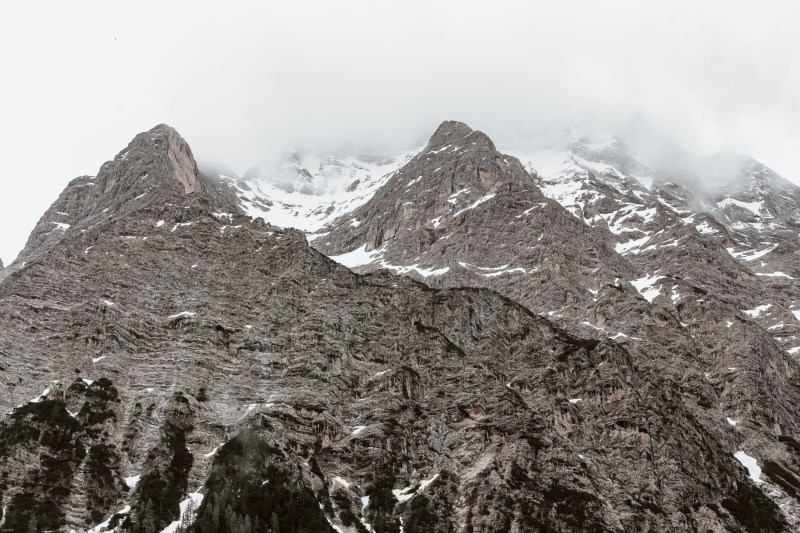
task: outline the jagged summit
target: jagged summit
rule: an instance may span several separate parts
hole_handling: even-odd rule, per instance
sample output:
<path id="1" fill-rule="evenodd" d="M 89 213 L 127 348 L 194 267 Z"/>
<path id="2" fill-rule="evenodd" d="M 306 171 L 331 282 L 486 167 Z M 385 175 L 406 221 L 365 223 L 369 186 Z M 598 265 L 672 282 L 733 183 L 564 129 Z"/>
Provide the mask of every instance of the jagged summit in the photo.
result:
<path id="1" fill-rule="evenodd" d="M 483 147 L 490 150 L 496 150 L 495 145 L 488 135 L 480 131 L 471 129 L 468 125 L 462 122 L 450 120 L 442 122 L 429 140 L 428 148 L 432 149 L 441 147 L 447 145 L 454 145 L 469 142 Z"/>
<path id="2" fill-rule="evenodd" d="M 127 147 L 112 160 L 102 166 L 96 184 L 102 193 L 111 190 L 118 193 L 132 189 L 146 188 L 150 190 L 158 186 L 175 186 L 174 181 L 178 182 L 186 194 L 201 192 L 203 188 L 198 178 L 199 172 L 190 148 L 187 143 L 174 128 L 161 123 L 148 131 L 138 134 Z"/>
<path id="3" fill-rule="evenodd" d="M 202 206 L 206 210 L 240 212 L 234 195 L 214 177 L 206 176 L 200 172 L 189 145 L 174 128 L 160 123 L 148 131 L 139 134 L 111 160 L 102 165 L 96 176 L 83 176 L 73 179 L 39 221 L 15 263 L 23 264 L 50 249 L 66 235 L 100 227 L 104 222 L 137 211 L 151 211 L 148 216 L 169 219 L 175 218 L 182 209 L 191 206 Z"/>

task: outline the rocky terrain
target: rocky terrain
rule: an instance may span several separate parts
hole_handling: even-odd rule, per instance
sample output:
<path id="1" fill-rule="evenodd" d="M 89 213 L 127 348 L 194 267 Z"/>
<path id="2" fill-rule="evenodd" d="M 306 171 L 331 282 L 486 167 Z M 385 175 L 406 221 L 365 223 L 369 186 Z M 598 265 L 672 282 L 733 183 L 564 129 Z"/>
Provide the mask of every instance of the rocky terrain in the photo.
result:
<path id="1" fill-rule="evenodd" d="M 601 149 L 590 159 L 571 159 L 550 176 L 498 151 L 489 137 L 458 122 L 441 124 L 426 147 L 396 158 L 335 164 L 335 197 L 324 194 L 330 184 L 295 161 L 270 184 L 255 170 L 243 179 L 198 169 L 189 147 L 173 129 L 162 125 L 138 136 L 94 177 L 75 178 L 41 219 L 19 258 L 0 272 L 0 531 L 216 531 L 257 532 L 792 531 L 797 527 L 800 486 L 800 385 L 794 340 L 793 189 L 759 166 L 764 185 L 703 213 L 686 187 L 655 178 L 649 186 L 616 168 Z M 772 223 L 745 217 L 734 202 L 763 203 Z M 310 234 L 264 221 L 288 215 L 307 221 Z M 756 224 L 773 224 L 763 250 Z M 761 194 L 786 196 L 778 204 L 753 197 Z M 269 200 L 276 188 L 294 199 Z M 788 277 L 757 275 L 779 267 Z M 305 190 L 286 176 L 304 175 Z"/>

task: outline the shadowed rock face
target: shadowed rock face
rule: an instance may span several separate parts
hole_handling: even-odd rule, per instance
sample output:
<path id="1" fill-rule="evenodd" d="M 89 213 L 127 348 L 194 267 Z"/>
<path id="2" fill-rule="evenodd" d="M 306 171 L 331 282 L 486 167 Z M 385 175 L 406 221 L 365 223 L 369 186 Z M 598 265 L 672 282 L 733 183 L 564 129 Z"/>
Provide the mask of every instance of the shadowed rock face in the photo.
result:
<path id="1" fill-rule="evenodd" d="M 364 531 L 457 531 L 627 531 L 636 530 L 789 531 L 786 519 L 733 457 L 741 435 L 724 424 L 720 405 L 732 391 L 749 391 L 758 399 L 771 384 L 786 403 L 780 424 L 793 413 L 796 368 L 758 327 L 743 324 L 738 332 L 763 350 L 737 389 L 721 378 L 705 379 L 690 336 L 673 336 L 675 318 L 612 280 L 601 287 L 608 312 L 646 310 L 645 318 L 629 325 L 673 341 L 661 351 L 568 332 L 510 298 L 483 287 L 433 287 L 383 271 L 359 275 L 312 249 L 300 231 L 277 228 L 242 215 L 225 189 L 197 171 L 190 152 L 174 131 L 162 125 L 138 137 L 94 178 L 75 179 L 41 220 L 16 266 L 3 270 L 0 294 L 0 410 L 0 487 L 5 527 L 25 532 L 35 518 L 38 529 L 82 530 L 111 517 L 110 526 L 132 531 L 160 530 L 178 516 L 179 503 L 195 490 L 203 493 L 194 531 L 266 530 L 277 522 L 280 531 Z M 433 137 L 458 136 L 475 145 L 466 162 L 453 161 L 452 188 L 429 202 L 421 188 L 417 197 L 429 217 L 443 216 L 460 251 L 470 249 L 467 234 L 457 234 L 481 204 L 457 216 L 442 209 L 454 192 L 478 187 L 468 205 L 495 193 L 498 213 L 509 209 L 514 217 L 541 203 L 553 229 L 564 223 L 576 236 L 558 257 L 551 239 L 543 245 L 552 259 L 545 268 L 554 286 L 589 282 L 592 267 L 608 277 L 636 272 L 603 241 L 579 243 L 600 234 L 572 223 L 573 217 L 527 182 L 528 175 L 514 160 L 503 161 L 488 138 L 457 123 L 445 123 Z M 793 488 L 800 447 L 785 429 L 784 440 L 773 439 L 764 418 L 747 431 L 762 436 L 776 461 L 770 472 Z M 359 234 L 380 248 L 379 232 L 411 244 L 421 234 L 423 216 L 408 213 L 401 224 L 388 220 Z M 52 233 L 57 212 L 68 213 L 68 228 Z M 383 208 L 404 210 L 387 202 L 368 206 L 378 221 Z M 554 297 L 544 282 L 541 298 Z M 388 182 L 396 192 L 408 184 Z M 398 261 L 411 252 L 397 249 Z M 580 316 L 575 304 L 567 316 Z"/>

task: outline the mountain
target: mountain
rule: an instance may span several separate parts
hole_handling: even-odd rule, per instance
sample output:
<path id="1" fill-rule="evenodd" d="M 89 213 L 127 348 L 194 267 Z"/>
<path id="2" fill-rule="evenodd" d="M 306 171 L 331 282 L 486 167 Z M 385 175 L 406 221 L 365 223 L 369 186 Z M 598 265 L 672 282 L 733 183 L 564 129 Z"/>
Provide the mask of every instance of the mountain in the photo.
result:
<path id="1" fill-rule="evenodd" d="M 314 246 L 332 257 L 365 273 L 381 268 L 410 273 L 434 286 L 453 287 L 468 284 L 494 288 L 575 334 L 624 343 L 632 355 L 664 365 L 663 373 L 693 369 L 702 385 L 686 374 L 676 377 L 677 386 L 696 402 L 693 414 L 722 439 L 732 427 L 738 447 L 762 454 L 778 453 L 766 462 L 792 462 L 780 445 L 768 444 L 794 433 L 798 397 L 791 372 L 771 377 L 765 368 L 794 368 L 797 342 L 794 293 L 783 289 L 792 276 L 761 276 L 729 253 L 749 243 L 712 213 L 697 210 L 704 200 L 690 193 L 692 175 L 682 184 L 666 181 L 664 174 L 639 162 L 617 138 L 602 142 L 574 141 L 562 153 L 534 153 L 524 166 L 512 157 L 497 152 L 484 135 L 458 123 L 444 123 L 416 159 L 396 175 L 364 205 L 314 235 Z M 793 234 L 786 229 L 774 232 L 774 238 Z M 779 244 L 792 250 L 791 240 Z M 773 428 L 768 438 L 761 429 Z"/>
<path id="2" fill-rule="evenodd" d="M 391 158 L 340 156 L 315 166 L 296 155 L 238 177 L 197 165 L 186 142 L 164 124 L 138 136 L 94 177 L 76 178 L 45 213 L 17 261 L 0 272 L 0 439 L 0 529 L 11 531 L 175 531 L 182 516 L 190 531 L 376 531 L 789 531 L 797 525 L 800 470 L 798 363 L 769 327 L 771 314 L 793 321 L 791 296 L 781 295 L 774 277 L 758 276 L 726 249 L 748 244 L 711 215 L 682 213 L 658 200 L 687 197 L 686 188 L 654 180 L 651 188 L 632 178 L 568 163 L 570 174 L 544 177 L 498 151 L 489 137 L 458 122 L 444 122 L 424 148 Z M 576 207 L 552 194 L 557 177 L 564 187 L 583 191 Z M 313 246 L 301 230 L 273 225 L 279 219 L 304 221 Z M 715 232 L 697 231 L 704 220 Z"/>

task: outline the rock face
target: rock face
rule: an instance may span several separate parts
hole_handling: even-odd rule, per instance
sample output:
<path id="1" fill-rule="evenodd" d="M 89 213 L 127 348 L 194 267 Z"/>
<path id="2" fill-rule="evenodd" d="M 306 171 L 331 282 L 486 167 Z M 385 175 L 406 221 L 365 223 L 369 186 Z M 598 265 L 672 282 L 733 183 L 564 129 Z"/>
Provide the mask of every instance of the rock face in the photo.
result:
<path id="1" fill-rule="evenodd" d="M 795 417 L 800 400 L 791 369 L 781 377 L 762 370 L 771 367 L 796 368 L 797 322 L 792 311 L 796 306 L 792 276 L 761 275 L 733 257 L 753 257 L 754 229 L 737 233 L 741 220 L 723 219 L 714 206 L 703 212 L 701 207 L 730 204 L 717 191 L 714 205 L 695 197 L 686 187 L 665 180 L 627 154 L 619 142 L 601 146 L 575 143 L 550 175 L 526 174 L 516 159 L 497 152 L 486 136 L 459 123 L 444 123 L 425 149 L 361 207 L 314 235 L 316 248 L 364 273 L 380 268 L 409 273 L 437 287 L 455 287 L 467 284 L 494 288 L 577 335 L 621 342 L 636 359 L 658 361 L 665 373 L 692 368 L 701 382 L 686 374 L 674 377 L 686 395 L 694 396 L 692 413 L 712 432 L 720 435 L 734 428 L 737 446 L 761 454 L 766 462 L 792 462 L 780 440 L 797 432 Z M 757 175 L 747 188 L 766 194 L 763 205 L 781 205 L 782 215 L 773 217 L 770 248 L 792 257 L 796 235 L 789 222 L 793 189 L 783 180 L 757 166 Z M 791 491 L 770 491 L 785 508 L 797 508 Z M 780 190 L 779 202 L 763 191 Z M 726 192 L 738 190 L 735 179 Z"/>
<path id="2" fill-rule="evenodd" d="M 188 147 L 173 130 L 163 125 L 139 136 L 95 177 L 74 180 L 38 224 L 19 259 L 0 273 L 0 407 L 0 489 L 3 529 L 159 531 L 187 512 L 193 531 L 429 531 L 790 531 L 800 483 L 797 364 L 760 324 L 742 315 L 734 302 L 672 274 L 680 299 L 644 298 L 630 282 L 650 272 L 616 251 L 615 232 L 586 224 L 539 190 L 534 179 L 517 160 L 498 153 L 488 136 L 450 121 L 439 128 L 427 148 L 386 178 L 368 201 L 315 237 L 315 247 L 339 258 L 356 250 L 369 259 L 357 274 L 311 247 L 300 230 L 279 228 L 244 214 L 237 186 L 199 172 Z M 762 469 L 760 485 L 744 467 L 753 455 Z M 725 251 L 699 234 L 697 247 Z M 389 273 L 384 265 L 412 274 L 416 279 Z M 730 279 L 747 278 L 747 270 L 735 270 Z M 728 317 L 736 319 L 730 329 L 718 325 Z"/>

